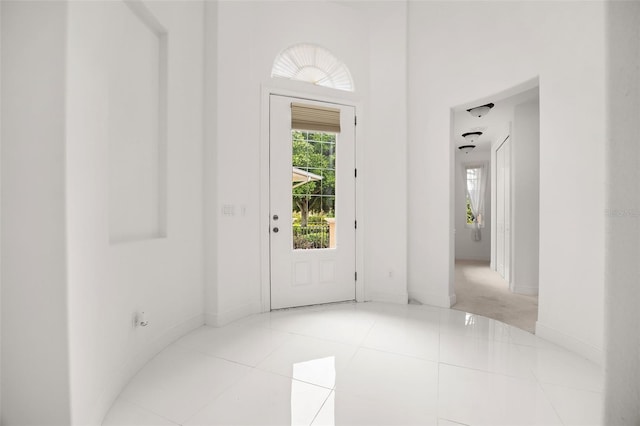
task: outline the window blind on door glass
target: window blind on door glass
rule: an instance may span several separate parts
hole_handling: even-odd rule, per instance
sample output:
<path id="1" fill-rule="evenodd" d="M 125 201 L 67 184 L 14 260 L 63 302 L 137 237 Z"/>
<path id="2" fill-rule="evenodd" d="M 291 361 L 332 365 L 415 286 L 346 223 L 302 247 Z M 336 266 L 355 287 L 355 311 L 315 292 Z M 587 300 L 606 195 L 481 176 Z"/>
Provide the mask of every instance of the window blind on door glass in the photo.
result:
<path id="1" fill-rule="evenodd" d="M 322 107 L 313 105 L 297 103 L 291 103 L 291 125 L 292 129 L 340 133 L 340 111 L 338 108 Z"/>

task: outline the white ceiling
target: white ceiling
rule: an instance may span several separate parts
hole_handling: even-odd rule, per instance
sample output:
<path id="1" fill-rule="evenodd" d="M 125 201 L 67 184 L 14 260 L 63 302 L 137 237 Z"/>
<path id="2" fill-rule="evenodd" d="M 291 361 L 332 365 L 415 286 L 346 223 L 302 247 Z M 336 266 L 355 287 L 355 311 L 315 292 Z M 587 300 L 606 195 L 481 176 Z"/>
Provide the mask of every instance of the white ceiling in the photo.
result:
<path id="1" fill-rule="evenodd" d="M 461 135 L 467 132 L 481 131 L 483 133 L 475 143 L 477 151 L 489 151 L 491 146 L 499 137 L 504 136 L 509 122 L 512 120 L 514 107 L 519 104 L 537 99 L 539 99 L 539 92 L 537 84 L 535 87 L 523 90 L 517 93 L 505 93 L 497 95 L 493 98 L 487 98 L 485 100 L 453 108 L 453 129 L 452 142 L 456 147 L 467 144 L 465 140 Z M 488 114 L 480 118 L 472 116 L 465 110 L 469 108 L 486 104 L 491 102 L 495 104 Z"/>

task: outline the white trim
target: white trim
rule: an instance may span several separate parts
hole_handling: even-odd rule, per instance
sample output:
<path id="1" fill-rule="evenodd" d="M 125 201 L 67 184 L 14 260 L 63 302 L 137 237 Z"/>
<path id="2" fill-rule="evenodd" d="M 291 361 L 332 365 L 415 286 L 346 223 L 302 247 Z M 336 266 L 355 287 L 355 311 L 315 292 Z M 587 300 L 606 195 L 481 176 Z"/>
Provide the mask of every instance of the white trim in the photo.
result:
<path id="1" fill-rule="evenodd" d="M 356 232 L 355 264 L 358 277 L 356 284 L 356 302 L 364 302 L 366 299 L 366 284 L 364 254 L 364 246 L 365 242 L 363 229 L 366 229 L 366 219 L 364 215 L 364 181 L 361 176 L 363 176 L 365 168 L 363 165 L 364 154 L 363 145 L 361 145 L 361 141 L 365 140 L 365 131 L 366 127 L 362 123 L 366 122 L 366 116 L 360 102 L 355 103 L 357 120 L 359 124 L 355 125 L 355 166 L 358 171 L 358 176 L 355 181 L 355 209 L 356 219 L 360 232 Z"/>
<path id="2" fill-rule="evenodd" d="M 262 307 L 262 303 L 258 301 L 253 302 L 241 305 L 220 313 L 206 313 L 206 324 L 215 327 L 221 327 L 235 321 L 251 315 L 263 312 Z"/>
<path id="3" fill-rule="evenodd" d="M 536 323 L 536 335 L 557 345 L 567 349 L 595 363 L 600 366 L 603 366 L 604 360 L 603 349 L 592 345 L 565 333 L 543 324 L 539 320 Z"/>
<path id="4" fill-rule="evenodd" d="M 456 303 L 456 297 L 455 293 L 450 294 L 445 296 L 429 292 L 417 292 L 409 291 L 409 298 L 417 301 L 423 304 L 423 305 L 427 305 L 444 308 L 449 308 Z"/>
<path id="5" fill-rule="evenodd" d="M 513 282 L 509 283 L 509 287 L 510 291 L 517 294 L 528 295 L 538 295 L 539 291 L 539 290 L 538 286 L 524 285 L 520 285 L 512 281 Z"/>
<path id="6" fill-rule="evenodd" d="M 408 293 L 394 294 L 396 293 L 390 293 L 371 291 L 368 295 L 367 301 L 375 302 L 379 302 L 399 304 L 407 304 L 409 299 Z"/>
<path id="7" fill-rule="evenodd" d="M 455 268 L 456 246 L 456 216 L 457 212 L 456 205 L 456 198 L 457 188 L 456 186 L 458 169 L 457 167 L 456 152 L 457 148 L 455 143 L 449 143 L 449 180 L 448 203 L 449 211 L 447 227 L 448 231 L 448 274 L 446 287 L 448 296 L 444 299 L 441 295 L 428 292 L 420 292 L 412 293 L 410 290 L 410 297 L 414 298 L 424 304 L 428 304 L 448 308 L 452 306 L 451 300 L 455 300 Z M 454 111 L 451 107 L 449 110 L 449 136 L 452 138 L 454 127 Z M 407 204 L 409 200 L 409 194 L 407 194 Z M 425 302 L 432 299 L 433 303 Z M 408 236 L 411 231 L 407 228 Z"/>
<path id="8" fill-rule="evenodd" d="M 269 149 L 270 109 L 269 104 L 270 96 L 273 91 L 263 87 L 261 97 L 260 155 L 260 201 L 259 212 L 260 258 L 261 272 L 260 270 L 261 292 L 261 312 L 269 312 L 271 307 L 270 294 L 270 249 L 269 245 L 270 217 L 270 206 Z"/>
<path id="9" fill-rule="evenodd" d="M 476 261 L 490 262 L 490 259 L 489 259 L 484 256 L 467 256 L 463 257 L 456 257 L 455 259 L 456 263 L 458 261 L 463 261 L 467 260 Z"/>
<path id="10" fill-rule="evenodd" d="M 490 255 L 491 259 L 490 261 L 491 269 L 497 272 L 497 263 L 496 259 L 497 255 L 497 219 L 496 215 L 497 209 L 497 199 L 496 195 L 497 187 L 497 150 L 511 137 L 511 123 L 510 121 L 504 130 L 503 135 L 498 138 L 496 143 L 491 146 L 490 169 L 491 182 L 490 183 L 491 197 L 490 201 L 491 205 L 491 242 L 490 247 L 491 251 Z"/>
<path id="11" fill-rule="evenodd" d="M 271 95 L 276 95 L 342 105 L 353 107 L 360 123 L 363 116 L 362 102 L 356 99 L 353 93 L 310 85 L 304 82 L 277 79 L 261 86 L 261 116 L 260 139 L 260 200 L 259 217 L 261 265 L 260 279 L 261 283 L 261 298 L 259 312 L 267 312 L 271 310 L 270 291 L 270 250 L 269 245 L 270 213 L 269 156 L 269 136 L 270 116 L 269 99 Z M 356 232 L 355 267 L 358 274 L 358 279 L 355 284 L 356 292 L 356 302 L 363 302 L 365 298 L 364 264 L 363 253 L 363 232 Z M 361 186 L 356 178 L 356 193 L 355 197 L 356 217 L 361 230 L 363 226 L 362 210 L 363 203 Z M 363 155 L 360 142 L 362 138 L 361 123 L 356 127 L 355 144 L 356 156 L 355 154 L 356 168 L 360 169 L 360 159 Z M 213 322 L 219 318 L 211 318 Z"/>

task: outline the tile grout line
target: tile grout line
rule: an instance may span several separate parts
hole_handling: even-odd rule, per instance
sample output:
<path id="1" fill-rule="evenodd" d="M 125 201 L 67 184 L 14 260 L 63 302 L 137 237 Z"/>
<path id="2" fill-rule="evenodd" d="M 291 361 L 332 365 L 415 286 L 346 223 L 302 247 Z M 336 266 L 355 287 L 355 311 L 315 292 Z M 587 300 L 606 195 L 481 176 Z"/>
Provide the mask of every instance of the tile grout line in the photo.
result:
<path id="1" fill-rule="evenodd" d="M 538 387 L 543 394 L 546 400 L 552 408 L 558 419 L 564 426 L 565 424 L 564 420 L 561 416 L 552 400 L 549 396 L 536 375 L 534 372 L 534 377 L 536 381 L 536 383 Z"/>
<path id="2" fill-rule="evenodd" d="M 119 396 L 116 400 L 120 399 L 136 407 L 137 408 L 152 414 L 158 417 L 178 426 L 181 426 L 181 422 L 174 422 L 176 421 L 170 419 L 165 416 L 158 413 L 142 405 L 137 402 L 127 398 L 123 396 Z"/>
<path id="3" fill-rule="evenodd" d="M 321 412 L 329 398 L 330 398 L 332 394 L 335 395 L 335 390 L 332 389 L 327 396 L 323 402 L 320 407 L 315 414 L 313 418 L 309 424 L 309 426 L 312 426 L 320 412 Z M 334 415 L 335 417 L 335 412 Z"/>
<path id="4" fill-rule="evenodd" d="M 245 373 L 237 380 L 225 387 L 216 395 L 210 400 L 206 403 L 197 409 L 192 412 L 189 416 L 186 416 L 185 420 L 178 424 L 182 425 L 194 418 L 197 414 L 201 412 L 205 409 L 212 404 L 228 391 L 239 383 L 243 380 L 250 374 L 254 371 L 249 371 Z M 248 367 L 255 371 L 257 367 Z M 242 364 L 236 363 L 242 366 L 247 366 Z"/>

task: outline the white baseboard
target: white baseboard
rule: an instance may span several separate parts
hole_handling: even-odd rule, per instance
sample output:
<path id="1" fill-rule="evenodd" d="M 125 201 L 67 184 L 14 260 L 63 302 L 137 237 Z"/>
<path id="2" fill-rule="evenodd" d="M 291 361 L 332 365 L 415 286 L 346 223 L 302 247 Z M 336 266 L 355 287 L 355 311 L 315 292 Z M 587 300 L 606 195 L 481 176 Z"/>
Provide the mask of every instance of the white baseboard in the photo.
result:
<path id="1" fill-rule="evenodd" d="M 557 345 L 563 347 L 588 359 L 600 366 L 603 366 L 604 361 L 603 350 L 565 333 L 545 325 L 538 321 L 536 323 L 536 335 Z"/>
<path id="2" fill-rule="evenodd" d="M 455 302 L 455 295 L 444 295 L 427 292 L 415 291 L 409 291 L 409 297 L 425 305 L 428 305 L 446 308 L 450 308 Z"/>
<path id="3" fill-rule="evenodd" d="M 454 293 L 449 295 L 449 308 L 455 305 L 457 300 L 456 294 Z"/>
<path id="4" fill-rule="evenodd" d="M 390 293 L 371 291 L 367 291 L 367 301 L 392 303 L 399 304 L 407 304 L 409 298 L 407 293 L 396 294 L 394 293 Z"/>
<path id="5" fill-rule="evenodd" d="M 490 258 L 489 258 L 485 256 L 466 256 L 462 257 L 457 258 L 456 256 L 455 261 L 466 261 L 464 260 L 471 261 L 477 261 L 490 262 Z"/>
<path id="6" fill-rule="evenodd" d="M 113 373 L 111 382 L 105 386 L 105 390 L 96 405 L 96 419 L 92 422 L 90 421 L 86 424 L 94 424 L 98 425 L 102 424 L 103 419 L 119 395 L 130 380 L 146 363 L 174 341 L 194 330 L 204 325 L 204 315 L 200 313 L 177 324 L 161 333 L 161 334 L 147 344 L 131 359 L 126 362 L 120 370 Z"/>
<path id="7" fill-rule="evenodd" d="M 509 285 L 510 291 L 517 294 L 526 295 L 538 295 L 539 291 L 539 286 L 536 286 L 520 285 L 516 283 L 512 282 Z"/>
<path id="8" fill-rule="evenodd" d="M 220 327 L 253 314 L 262 313 L 262 302 L 257 301 L 237 306 L 220 313 L 206 313 L 205 318 L 206 324 L 215 327 Z"/>

